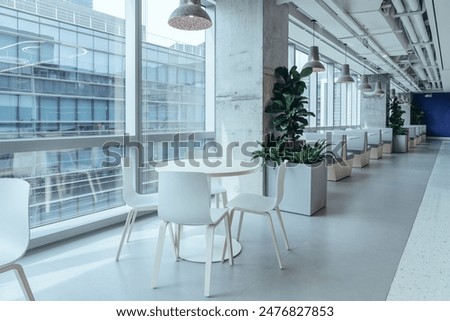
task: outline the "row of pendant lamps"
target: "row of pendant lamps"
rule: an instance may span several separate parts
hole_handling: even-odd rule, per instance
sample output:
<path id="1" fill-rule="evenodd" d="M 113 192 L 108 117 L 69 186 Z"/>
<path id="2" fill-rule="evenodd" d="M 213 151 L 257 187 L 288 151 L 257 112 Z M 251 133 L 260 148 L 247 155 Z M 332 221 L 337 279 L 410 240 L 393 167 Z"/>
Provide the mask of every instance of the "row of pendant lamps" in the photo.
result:
<path id="1" fill-rule="evenodd" d="M 325 70 L 324 65 L 320 62 L 319 53 L 319 48 L 315 44 L 315 26 L 316 20 L 312 20 L 313 34 L 313 44 L 310 48 L 308 59 L 308 62 L 302 67 L 311 67 L 313 70 L 313 72 L 320 72 Z M 342 72 L 340 77 L 336 81 L 336 83 L 354 83 L 354 79 L 350 74 L 350 70 L 349 65 L 347 62 L 347 44 L 344 44 L 345 48 L 345 62 L 342 66 Z M 368 92 L 372 91 L 372 87 L 370 85 L 368 81 L 368 77 L 365 73 L 366 69 L 365 57 L 364 60 L 364 73 L 362 76 L 362 82 L 359 88 L 364 92 Z M 381 87 L 381 82 L 378 80 L 375 84 L 375 89 L 371 95 L 378 96 L 382 96 L 385 94 Z"/>
<path id="2" fill-rule="evenodd" d="M 169 18 L 168 23 L 172 27 L 183 30 L 201 30 L 206 29 L 212 26 L 212 21 L 208 14 L 201 6 L 201 0 L 180 0 L 179 7 L 175 9 Z M 324 65 L 320 62 L 319 53 L 319 48 L 315 44 L 315 28 L 316 20 L 312 20 L 313 28 L 313 44 L 310 48 L 308 61 L 303 67 L 311 67 L 314 72 L 320 72 L 325 70 Z M 338 83 L 353 83 L 354 79 L 350 74 L 349 64 L 347 64 L 347 44 L 345 44 L 345 62 L 342 67 L 342 72 L 340 77 L 335 81 Z M 366 66 L 364 59 L 364 73 L 362 76 L 362 82 L 359 88 L 364 92 L 369 92 L 373 89 L 368 82 L 368 76 L 365 74 Z M 375 85 L 375 89 L 372 95 L 377 96 L 382 96 L 385 94 L 381 87 L 381 82 L 378 80 Z"/>

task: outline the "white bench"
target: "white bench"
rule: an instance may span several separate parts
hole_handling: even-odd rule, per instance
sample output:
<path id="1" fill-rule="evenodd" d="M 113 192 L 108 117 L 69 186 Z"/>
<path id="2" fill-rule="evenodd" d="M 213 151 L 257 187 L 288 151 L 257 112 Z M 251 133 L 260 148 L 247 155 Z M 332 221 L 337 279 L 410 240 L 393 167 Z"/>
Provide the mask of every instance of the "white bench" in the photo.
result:
<path id="1" fill-rule="evenodd" d="M 417 136 L 416 134 L 416 145 L 419 145 L 421 142 L 421 130 L 422 130 L 420 126 L 418 125 L 414 125 L 416 132 Z"/>
<path id="2" fill-rule="evenodd" d="M 364 129 L 367 131 L 368 139 L 368 144 L 370 147 L 370 158 L 373 159 L 378 159 L 382 158 L 383 150 L 383 145 L 381 129 L 377 128 L 378 129 L 373 129 L 367 128 L 369 129 Z"/>
<path id="3" fill-rule="evenodd" d="M 422 130 L 421 133 L 422 137 L 421 138 L 422 142 L 426 142 L 426 125 L 418 125 L 420 126 Z"/>
<path id="4" fill-rule="evenodd" d="M 417 144 L 418 134 L 416 131 L 416 127 L 414 126 L 404 126 L 404 129 L 408 132 L 409 140 L 409 147 L 410 149 L 414 149 L 415 148 Z"/>
<path id="5" fill-rule="evenodd" d="M 388 154 L 392 154 L 393 130 L 392 128 L 382 128 L 381 130 L 381 134 L 383 145 L 383 153 Z"/>
<path id="6" fill-rule="evenodd" d="M 368 144 L 368 136 L 367 131 L 363 130 L 346 130 L 345 132 L 347 136 L 347 150 L 354 154 L 353 166 L 357 168 L 362 168 L 370 164 L 370 147 Z M 337 131 L 333 133 L 338 133 Z"/>
<path id="7" fill-rule="evenodd" d="M 334 135 L 330 132 L 325 133 L 304 133 L 303 136 L 308 144 L 313 144 L 319 140 L 324 139 L 328 145 L 326 150 L 331 152 L 335 155 L 331 158 L 328 158 L 326 163 L 327 169 L 327 180 L 333 181 L 337 181 L 342 179 L 351 175 L 353 164 L 353 154 L 347 152 L 346 141 L 346 135 Z"/>

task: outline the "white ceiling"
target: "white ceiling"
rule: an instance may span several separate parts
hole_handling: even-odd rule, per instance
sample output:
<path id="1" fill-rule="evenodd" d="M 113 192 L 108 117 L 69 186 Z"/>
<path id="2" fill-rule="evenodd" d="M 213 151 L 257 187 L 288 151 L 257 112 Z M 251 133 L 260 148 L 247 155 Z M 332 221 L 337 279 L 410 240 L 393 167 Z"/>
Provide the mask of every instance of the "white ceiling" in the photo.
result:
<path id="1" fill-rule="evenodd" d="M 311 30 L 312 26 L 311 19 L 318 20 L 315 25 L 316 41 L 322 55 L 339 62 L 343 63 L 345 58 L 344 44 L 348 45 L 349 66 L 356 72 L 363 73 L 364 57 L 370 70 L 376 73 L 379 66 L 381 73 L 389 73 L 400 90 L 416 92 L 443 91 L 450 91 L 450 41 L 445 41 L 450 31 L 450 0 L 296 0 L 286 1 L 278 0 L 278 4 L 287 3 L 290 7 L 291 20 L 290 29 L 290 37 L 307 46 L 312 44 Z M 411 15 L 413 9 L 418 11 Z"/>

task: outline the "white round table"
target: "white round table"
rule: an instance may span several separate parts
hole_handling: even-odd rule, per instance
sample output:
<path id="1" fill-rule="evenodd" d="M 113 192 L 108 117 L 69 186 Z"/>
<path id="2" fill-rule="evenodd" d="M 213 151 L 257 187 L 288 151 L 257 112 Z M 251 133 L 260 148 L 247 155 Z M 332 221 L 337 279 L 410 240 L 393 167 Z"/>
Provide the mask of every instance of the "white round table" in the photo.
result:
<path id="1" fill-rule="evenodd" d="M 245 175 L 255 172 L 261 168 L 260 164 L 255 161 L 228 160 L 217 158 L 211 158 L 209 159 L 193 159 L 173 160 L 157 164 L 154 169 L 158 172 L 167 171 L 192 172 L 201 172 L 207 174 L 208 177 L 227 177 Z M 183 239 L 180 245 L 180 258 L 194 262 L 205 262 L 205 235 L 193 235 Z M 214 241 L 213 258 L 213 262 L 220 262 L 222 258 L 223 247 L 225 240 L 225 236 L 215 234 Z M 242 250 L 241 244 L 236 240 L 232 238 L 233 256 L 237 256 Z"/>

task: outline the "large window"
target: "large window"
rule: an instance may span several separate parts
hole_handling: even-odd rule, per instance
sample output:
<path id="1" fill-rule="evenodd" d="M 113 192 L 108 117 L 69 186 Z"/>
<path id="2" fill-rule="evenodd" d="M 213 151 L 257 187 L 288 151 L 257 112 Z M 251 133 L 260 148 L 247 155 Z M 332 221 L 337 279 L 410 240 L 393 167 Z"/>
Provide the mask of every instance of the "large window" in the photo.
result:
<path id="1" fill-rule="evenodd" d="M 213 117 L 214 101 L 207 101 L 207 97 L 214 97 L 214 84 L 207 83 L 208 75 L 214 75 L 214 69 L 210 62 L 214 60 L 211 49 L 215 44 L 206 41 L 214 34 L 214 26 L 208 30 L 194 31 L 184 31 L 172 28 L 167 23 L 167 18 L 179 4 L 179 0 L 167 0 L 163 2 L 155 0 L 143 0 L 142 21 L 143 25 L 142 44 L 142 95 L 140 117 L 142 130 L 139 136 L 146 150 L 145 154 L 146 160 L 160 161 L 177 157 L 185 157 L 187 149 L 182 147 L 187 143 L 188 138 L 194 140 L 196 148 L 200 149 L 206 138 L 213 138 L 213 133 L 207 133 L 207 129 L 213 122 Z M 157 192 L 157 174 L 149 162 L 145 162 L 146 166 L 141 171 L 140 176 L 142 188 L 140 192 L 149 193 Z M 173 144 L 178 138 L 181 142 L 179 150 Z M 214 18 L 214 11 L 205 7 L 211 17 Z M 207 95 L 207 91 L 211 91 L 213 95 Z"/>
<path id="2" fill-rule="evenodd" d="M 305 79 L 307 86 L 305 94 L 309 99 L 308 110 L 313 111 L 317 117 L 309 117 L 309 127 L 313 129 L 336 127 L 354 127 L 360 125 L 360 105 L 361 93 L 358 88 L 357 75 L 352 75 L 356 83 L 346 84 L 335 83 L 341 73 L 341 67 L 329 60 L 321 61 L 325 66 L 326 70 L 324 72 L 314 73 L 309 77 Z M 307 61 L 308 55 L 298 48 L 295 52 L 295 63 L 300 69 Z"/>
<path id="3" fill-rule="evenodd" d="M 131 68 L 126 59 L 126 20 L 136 22 L 135 12 L 125 9 L 126 0 L 51 1 L 47 0 L 12 0 L 0 2 L 0 119 L 0 177 L 20 177 L 30 182 L 32 194 L 30 212 L 31 226 L 35 227 L 106 210 L 123 205 L 121 189 L 121 167 L 106 167 L 103 162 L 123 153 L 122 148 L 108 149 L 103 147 L 106 142 L 121 140 L 128 131 L 145 146 L 146 160 L 159 160 L 182 156 L 172 150 L 169 142 L 174 141 L 174 133 L 197 133 L 197 140 L 204 140 L 212 137 L 214 103 L 211 99 L 214 87 L 207 72 L 213 70 L 211 46 L 207 47 L 207 39 L 213 39 L 214 30 L 194 32 L 180 31 L 167 26 L 167 17 L 179 4 L 179 0 L 143 0 L 137 3 L 142 10 L 140 80 L 131 83 L 133 88 L 140 86 L 139 102 L 126 99 L 126 68 Z M 156 193 L 157 174 L 148 166 L 138 176 L 141 192 Z M 127 118 L 140 120 L 131 126 Z M 213 18 L 214 9 L 206 8 Z"/>
<path id="4" fill-rule="evenodd" d="M 105 210 L 122 205 L 120 168 L 101 166 L 108 153 L 101 146 L 112 137 L 124 134 L 125 106 L 125 21 L 123 16 L 125 0 L 110 2 L 96 0 L 67 2 L 38 0 L 17 0 L 0 2 L 0 105 L 0 177 L 21 177 L 31 184 L 30 223 L 34 227 Z"/>

